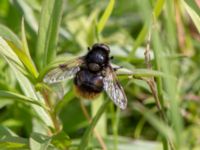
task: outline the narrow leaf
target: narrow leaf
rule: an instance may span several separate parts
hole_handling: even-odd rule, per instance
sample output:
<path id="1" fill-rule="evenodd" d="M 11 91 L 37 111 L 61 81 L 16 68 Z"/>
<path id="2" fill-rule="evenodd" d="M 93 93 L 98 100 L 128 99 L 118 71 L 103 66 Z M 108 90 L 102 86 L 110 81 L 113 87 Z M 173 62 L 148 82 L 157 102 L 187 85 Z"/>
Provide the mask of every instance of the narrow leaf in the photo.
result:
<path id="1" fill-rule="evenodd" d="M 18 149 L 23 150 L 27 150 L 28 146 L 28 140 L 24 138 L 18 137 L 14 137 L 10 136 L 6 137 L 8 136 L 5 137 L 1 139 L 0 140 L 0 146 L 2 150 L 18 150 L 16 149 L 20 150 Z"/>
<path id="2" fill-rule="evenodd" d="M 90 137 L 93 130 L 101 116 L 102 116 L 103 112 L 105 112 L 106 109 L 110 101 L 110 100 L 107 99 L 101 106 L 99 110 L 98 109 L 97 113 L 93 119 L 90 125 L 85 132 L 82 138 L 82 140 L 79 146 L 78 150 L 85 150 L 88 144 L 89 140 Z"/>
<path id="3" fill-rule="evenodd" d="M 8 43 L 9 45 L 16 54 L 20 60 L 24 65 L 26 68 L 31 74 L 32 75 L 36 78 L 37 78 L 38 74 L 38 72 L 37 72 L 35 67 L 32 61 L 33 60 L 29 58 L 31 57 L 27 56 L 28 55 L 24 52 L 26 51 L 23 51 L 17 48 L 13 43 L 9 42 Z"/>
<path id="4" fill-rule="evenodd" d="M 98 33 L 100 34 L 104 28 L 104 27 L 112 12 L 114 7 L 115 1 L 116 0 L 110 0 L 110 1 L 105 11 L 100 19 L 100 20 L 97 26 Z"/>
<path id="5" fill-rule="evenodd" d="M 57 0 L 59 1 L 53 0 L 45 0 L 43 3 L 43 4 L 40 21 L 39 25 L 39 29 L 37 45 L 36 53 L 38 60 L 38 62 L 41 62 L 38 65 L 40 69 L 45 66 L 55 57 L 56 51 L 55 52 L 57 42 L 58 32 L 61 19 L 62 11 L 63 0 Z"/>
<path id="6" fill-rule="evenodd" d="M 200 17 L 187 3 L 183 0 L 182 1 L 182 3 L 184 7 L 190 16 L 196 27 L 199 33 L 200 33 Z"/>
<path id="7" fill-rule="evenodd" d="M 37 71 L 30 55 L 30 54 L 27 41 L 25 31 L 24 23 L 24 19 L 22 19 L 21 29 L 22 31 L 22 44 L 23 48 L 22 49 L 24 52 L 25 53 L 24 57 L 21 58 L 21 60 L 23 60 L 28 59 L 27 60 L 24 64 L 27 68 L 33 75 L 35 77 L 39 76 L 38 75 L 38 72 Z M 15 49 L 17 49 L 16 47 Z M 25 61 L 21 61 L 23 62 Z"/>
<path id="8" fill-rule="evenodd" d="M 4 57 L 5 57 L 13 62 L 19 67 L 22 69 L 24 69 L 24 66 L 23 65 L 17 56 L 13 51 L 5 40 L 1 37 L 0 38 L 0 54 Z"/>
<path id="9" fill-rule="evenodd" d="M 150 111 L 140 104 L 138 103 L 134 103 L 134 107 L 133 108 L 142 114 L 155 129 L 159 131 L 158 132 L 168 139 L 172 140 L 174 137 L 173 130 L 167 126 L 164 122 L 160 121 L 160 119 L 159 119 Z"/>
<path id="10" fill-rule="evenodd" d="M 2 37 L 8 41 L 10 41 L 15 44 L 18 48 L 22 48 L 21 42 L 17 36 L 8 28 L 5 26 L 1 24 L 0 25 L 0 37 Z"/>
<path id="11" fill-rule="evenodd" d="M 36 19 L 32 8 L 28 5 L 26 1 L 22 0 L 14 0 L 13 2 L 15 6 L 18 6 L 19 10 L 20 8 L 23 13 L 23 15 L 26 21 L 31 28 L 36 32 L 37 32 L 38 28 L 38 24 Z"/>
<path id="12" fill-rule="evenodd" d="M 43 100 L 42 96 L 37 93 L 36 92 L 33 86 L 24 74 L 26 74 L 26 70 L 25 70 L 23 65 L 17 56 L 12 50 L 5 40 L 4 39 L 0 37 L 0 53 L 5 59 L 11 68 L 12 72 L 13 70 L 14 75 L 18 81 L 20 86 L 22 90 L 26 96 L 32 98 L 32 99 L 40 101 L 42 103 L 44 103 L 44 98 Z M 53 125 L 49 115 L 44 110 L 44 109 L 35 105 L 33 105 L 33 107 L 36 112 L 41 120 L 43 120 L 45 124 L 46 124 L 51 127 L 53 127 Z"/>
<path id="13" fill-rule="evenodd" d="M 0 126 L 0 139 L 6 136 L 18 136 L 16 134 L 6 127 L 5 127 L 1 125 Z"/>
<path id="14" fill-rule="evenodd" d="M 35 91 L 35 89 L 28 79 L 20 72 L 19 71 L 12 62 L 8 61 L 8 63 L 10 66 L 13 72 L 17 79 L 22 90 L 26 96 L 38 101 L 42 103 L 44 103 L 44 99 L 43 98 L 40 94 Z M 41 117 L 41 119 L 47 126 L 52 127 L 53 127 L 53 124 L 49 115 L 44 109 L 35 105 L 33 105 L 33 108 L 37 114 L 40 119 Z"/>
<path id="15" fill-rule="evenodd" d="M 29 140 L 30 150 L 47 150 L 51 140 L 52 139 L 47 136 L 43 135 L 39 133 L 32 133 L 32 134 Z"/>
<path id="16" fill-rule="evenodd" d="M 34 104 L 40 106 L 45 109 L 47 109 L 45 105 L 44 107 L 44 104 L 43 104 L 38 101 L 28 97 L 21 95 L 17 93 L 6 91 L 4 91 L 0 90 L 0 98 L 4 98 L 12 100 L 17 100 L 21 102 L 29 103 Z"/>
<path id="17" fill-rule="evenodd" d="M 165 74 L 163 72 L 155 70 L 145 69 L 138 69 L 130 70 L 123 68 L 124 69 L 120 69 L 117 73 L 118 76 L 125 76 L 140 77 L 163 77 L 167 78 L 176 79 L 175 77 Z"/>

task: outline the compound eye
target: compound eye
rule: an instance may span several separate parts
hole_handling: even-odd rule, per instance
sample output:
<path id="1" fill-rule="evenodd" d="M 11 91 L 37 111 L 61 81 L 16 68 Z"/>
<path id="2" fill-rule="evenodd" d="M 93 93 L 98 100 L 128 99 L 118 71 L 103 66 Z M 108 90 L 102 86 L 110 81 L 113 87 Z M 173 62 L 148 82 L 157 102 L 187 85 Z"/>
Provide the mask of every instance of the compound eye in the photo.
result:
<path id="1" fill-rule="evenodd" d="M 88 66 L 90 70 L 96 72 L 100 70 L 101 69 L 100 65 L 99 65 L 95 63 L 90 63 Z"/>

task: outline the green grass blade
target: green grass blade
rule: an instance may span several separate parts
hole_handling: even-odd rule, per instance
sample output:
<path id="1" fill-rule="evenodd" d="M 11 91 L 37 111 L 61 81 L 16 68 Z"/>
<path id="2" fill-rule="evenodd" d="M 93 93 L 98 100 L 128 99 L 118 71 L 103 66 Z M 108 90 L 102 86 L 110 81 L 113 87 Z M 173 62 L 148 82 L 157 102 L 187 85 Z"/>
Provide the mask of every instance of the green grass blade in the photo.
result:
<path id="1" fill-rule="evenodd" d="M 26 72 L 22 63 L 14 52 L 5 40 L 1 37 L 0 38 L 0 54 L 4 57 L 5 57 L 16 64 L 17 68 L 18 67 L 25 72 Z"/>
<path id="2" fill-rule="evenodd" d="M 35 67 L 34 64 L 33 64 L 31 59 L 27 56 L 25 52 L 17 48 L 13 43 L 10 42 L 8 43 L 9 45 L 16 54 L 20 60 L 29 72 L 30 76 L 34 76 L 34 78 L 37 78 L 38 74 L 38 72 L 37 72 Z"/>
<path id="3" fill-rule="evenodd" d="M 151 111 L 145 108 L 145 107 L 138 103 L 134 103 L 134 107 L 133 108 L 142 114 L 155 129 L 164 137 L 171 140 L 175 137 L 174 136 L 172 129 L 167 126 L 164 122 L 160 121 L 160 119 L 155 116 Z"/>
<path id="4" fill-rule="evenodd" d="M 22 44 L 23 48 L 22 49 L 26 54 L 29 58 L 31 58 L 30 55 L 30 54 L 27 41 L 26 37 L 25 28 L 24 22 L 24 18 L 22 18 L 21 26 L 22 38 Z"/>
<path id="5" fill-rule="evenodd" d="M 107 134 L 106 129 L 107 128 L 106 125 L 107 124 L 106 121 L 106 115 L 104 112 L 96 125 L 95 129 L 102 137 L 106 137 Z M 94 117 L 101 106 L 104 102 L 103 94 L 100 95 L 100 96 L 93 101 L 91 105 L 92 105 L 91 108 L 92 116 Z"/>
<path id="6" fill-rule="evenodd" d="M 107 99 L 101 106 L 99 110 L 98 109 L 97 113 L 93 119 L 90 125 L 85 132 L 82 138 L 82 140 L 80 144 L 78 149 L 81 150 L 85 150 L 88 144 L 89 140 L 90 137 L 92 132 L 98 121 L 102 115 L 105 111 L 110 101 L 110 100 Z"/>
<path id="7" fill-rule="evenodd" d="M 150 19 L 146 21 L 141 30 L 134 43 L 134 45 L 131 52 L 130 51 L 129 59 L 134 56 L 135 52 L 138 47 L 139 46 L 143 43 L 141 42 L 144 42 L 147 34 L 149 30 L 151 20 L 154 19 L 158 18 L 160 15 L 164 5 L 165 0 L 157 0 L 156 4 L 155 5 L 152 13 L 154 14 L 152 15 L 156 18 L 154 18 L 151 16 L 150 15 Z"/>
<path id="8" fill-rule="evenodd" d="M 44 100 L 42 96 L 38 93 L 37 93 L 35 89 L 29 80 L 15 67 L 15 64 L 14 64 L 8 60 L 7 61 L 13 72 L 13 73 L 15 76 L 25 96 L 29 97 L 40 102 L 40 103 L 44 104 Z M 44 109 L 35 105 L 32 106 L 38 116 L 47 126 L 52 127 L 53 127 L 53 124 L 49 115 Z"/>
<path id="9" fill-rule="evenodd" d="M 1 24 L 0 25 L 0 36 L 7 40 L 8 41 L 10 41 L 14 43 L 17 47 L 21 49 L 22 47 L 21 41 L 20 40 L 10 29 L 5 26 Z"/>
<path id="10" fill-rule="evenodd" d="M 36 65 L 38 65 L 40 69 L 47 65 L 55 56 L 56 52 L 56 47 L 58 35 L 58 32 L 61 19 L 62 12 L 63 0 L 57 0 L 59 1 L 53 0 L 45 0 L 43 3 L 43 5 L 40 19 L 39 28 L 38 39 L 37 43 L 36 54 L 38 61 L 39 64 Z"/>
<path id="11" fill-rule="evenodd" d="M 177 89 L 177 81 L 173 79 L 167 78 L 166 77 L 164 81 L 163 79 L 163 88 L 165 88 L 167 96 L 168 96 L 168 101 L 170 106 L 169 109 L 170 117 L 169 119 L 173 125 L 174 138 L 174 142 L 177 149 L 181 149 L 181 148 L 183 145 L 184 137 L 182 136 L 181 135 L 183 131 L 183 126 L 182 117 L 180 113 L 181 111 L 180 109 L 179 93 Z M 178 68 L 173 67 L 169 67 L 173 65 L 173 62 L 170 61 L 165 58 L 165 59 L 161 58 L 162 54 L 163 47 L 165 47 L 164 42 L 161 41 L 160 38 L 159 32 L 156 30 L 154 30 L 153 38 L 153 43 L 155 55 L 155 58 L 157 62 L 160 66 L 159 67 L 165 74 L 169 74 L 173 76 L 175 74 L 175 70 Z"/>
<path id="12" fill-rule="evenodd" d="M 26 1 L 22 0 L 17 0 L 13 1 L 15 5 L 17 5 L 20 10 L 21 8 L 21 12 L 22 11 L 27 24 L 33 29 L 33 31 L 37 32 L 38 26 L 38 24 L 35 16 L 34 13 L 33 9 L 28 5 Z"/>
<path id="13" fill-rule="evenodd" d="M 48 148 L 50 144 L 51 140 L 52 139 L 48 136 L 43 135 L 39 133 L 32 133 L 29 139 L 29 149 L 32 150 L 46 150 L 50 149 Z"/>
<path id="14" fill-rule="evenodd" d="M 37 100 L 42 103 L 44 103 L 42 97 L 37 94 L 33 86 L 30 82 L 24 75 L 24 74 L 28 74 L 22 63 L 17 56 L 10 47 L 4 39 L 0 37 L 0 53 L 5 59 L 11 68 L 11 71 L 12 69 L 14 75 L 18 81 L 21 88 L 23 92 L 26 96 L 31 98 L 35 100 Z M 48 126 L 52 126 L 53 127 L 51 120 L 46 112 L 42 108 L 37 106 L 33 106 L 34 109 L 38 115 L 41 120 L 43 120 Z"/>
<path id="15" fill-rule="evenodd" d="M 157 19 L 161 13 L 162 10 L 165 2 L 165 0 L 158 0 L 153 10 L 153 14 Z"/>
<path id="16" fill-rule="evenodd" d="M 105 11 L 100 19 L 99 23 L 97 25 L 98 34 L 100 34 L 104 28 L 105 25 L 111 14 L 115 4 L 115 0 L 110 0 L 110 1 Z"/>
<path id="17" fill-rule="evenodd" d="M 122 70 L 121 68 L 118 72 L 117 70 L 117 75 L 120 76 L 128 76 L 137 77 L 135 78 L 140 77 L 161 77 L 166 78 L 177 79 L 173 76 L 169 75 L 163 73 L 163 72 L 155 70 L 145 69 L 136 69 L 130 70 L 122 68 Z"/>
<path id="18" fill-rule="evenodd" d="M 16 49 L 18 48 L 14 47 L 13 48 L 19 53 L 16 53 L 16 54 L 20 53 L 18 54 L 22 54 L 17 56 L 20 58 L 20 59 L 31 73 L 36 79 L 38 75 L 37 69 L 36 71 L 35 64 L 33 62 L 32 58 L 31 58 L 29 50 L 27 41 L 25 31 L 24 23 L 24 19 L 22 19 L 21 29 L 22 31 L 22 51 Z"/>
<path id="19" fill-rule="evenodd" d="M 20 94 L 8 91 L 4 91 L 0 90 L 0 98 L 4 98 L 12 100 L 18 100 L 20 102 L 34 104 L 40 106 L 45 109 L 47 110 L 47 107 L 43 104 L 38 101 L 31 98 L 27 97 L 23 95 L 20 95 Z"/>
<path id="20" fill-rule="evenodd" d="M 199 33 L 200 33 L 200 17 L 187 3 L 183 0 L 182 1 L 182 3 L 184 7 L 190 16 L 196 27 Z"/>

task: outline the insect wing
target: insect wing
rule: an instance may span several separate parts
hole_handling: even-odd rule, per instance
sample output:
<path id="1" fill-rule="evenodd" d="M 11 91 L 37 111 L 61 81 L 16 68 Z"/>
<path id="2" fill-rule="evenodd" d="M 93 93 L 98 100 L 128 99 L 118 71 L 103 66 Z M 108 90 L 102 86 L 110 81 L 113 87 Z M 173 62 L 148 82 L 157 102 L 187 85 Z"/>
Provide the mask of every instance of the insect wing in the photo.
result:
<path id="1" fill-rule="evenodd" d="M 46 74 L 43 81 L 47 83 L 56 83 L 62 81 L 67 78 L 72 78 L 80 69 L 80 65 L 83 64 L 84 60 L 83 57 L 81 57 L 76 59 L 70 60 L 67 62 L 63 64 L 61 64 Z"/>
<path id="2" fill-rule="evenodd" d="M 127 100 L 126 96 L 122 87 L 119 83 L 117 79 L 117 77 L 114 71 L 111 66 L 106 69 L 106 76 L 104 78 L 104 89 L 107 93 L 113 102 L 122 109 L 125 109 L 127 105 Z"/>

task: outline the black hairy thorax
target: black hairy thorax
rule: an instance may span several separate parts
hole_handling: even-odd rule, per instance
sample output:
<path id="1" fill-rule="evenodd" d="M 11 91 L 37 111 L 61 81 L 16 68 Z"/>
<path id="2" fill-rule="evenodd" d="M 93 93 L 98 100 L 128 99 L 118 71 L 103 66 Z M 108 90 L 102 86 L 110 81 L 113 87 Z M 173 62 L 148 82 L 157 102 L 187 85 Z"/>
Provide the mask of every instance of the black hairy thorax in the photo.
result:
<path id="1" fill-rule="evenodd" d="M 81 67 L 79 72 L 77 73 L 75 79 L 74 77 L 74 82 L 77 87 L 81 90 L 86 92 L 86 91 L 90 92 L 99 93 L 102 91 L 103 91 L 103 79 L 104 77 L 102 73 L 103 69 L 108 65 L 109 61 L 109 52 L 107 49 L 106 51 L 104 47 L 96 47 L 94 46 L 87 54 L 85 57 L 85 67 Z"/>

